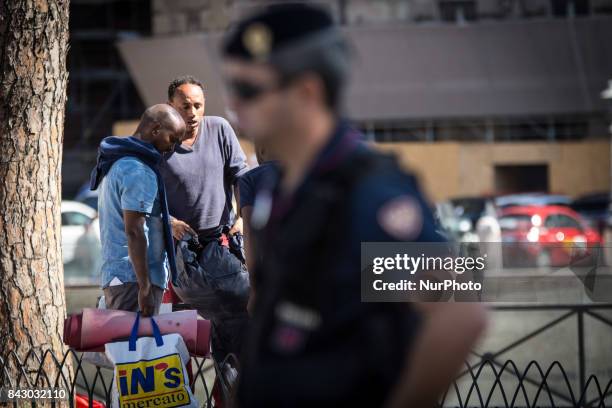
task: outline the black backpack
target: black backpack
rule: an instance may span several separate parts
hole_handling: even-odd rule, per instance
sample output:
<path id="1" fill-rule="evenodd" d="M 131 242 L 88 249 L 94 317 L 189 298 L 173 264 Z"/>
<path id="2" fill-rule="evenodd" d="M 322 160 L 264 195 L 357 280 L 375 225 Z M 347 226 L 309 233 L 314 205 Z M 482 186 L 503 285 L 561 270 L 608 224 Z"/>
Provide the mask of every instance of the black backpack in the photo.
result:
<path id="1" fill-rule="evenodd" d="M 224 246 L 217 240 L 212 240 L 203 246 L 198 243 L 197 238 L 192 238 L 188 241 L 182 240 L 176 246 L 177 272 L 177 287 L 180 291 L 182 300 L 186 303 L 197 304 L 199 313 L 209 319 L 213 319 L 233 316 L 245 313 L 249 294 L 249 276 L 244 264 L 228 247 Z"/>

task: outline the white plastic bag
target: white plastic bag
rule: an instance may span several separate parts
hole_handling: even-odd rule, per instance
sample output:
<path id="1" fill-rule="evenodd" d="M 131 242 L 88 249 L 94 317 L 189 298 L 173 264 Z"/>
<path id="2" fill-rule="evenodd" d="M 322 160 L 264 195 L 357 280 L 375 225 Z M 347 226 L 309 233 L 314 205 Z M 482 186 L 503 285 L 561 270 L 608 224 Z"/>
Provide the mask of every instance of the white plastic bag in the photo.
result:
<path id="1" fill-rule="evenodd" d="M 182 338 L 179 334 L 168 334 L 162 336 L 153 318 L 150 319 L 153 329 L 153 337 L 146 337 L 138 338 L 138 328 L 140 317 L 138 312 L 129 341 L 117 342 L 106 344 L 106 354 L 115 366 L 115 377 L 113 383 L 112 408 L 160 407 L 191 407 L 195 408 L 199 405 L 189 386 L 186 365 L 190 357 L 187 349 Z"/>

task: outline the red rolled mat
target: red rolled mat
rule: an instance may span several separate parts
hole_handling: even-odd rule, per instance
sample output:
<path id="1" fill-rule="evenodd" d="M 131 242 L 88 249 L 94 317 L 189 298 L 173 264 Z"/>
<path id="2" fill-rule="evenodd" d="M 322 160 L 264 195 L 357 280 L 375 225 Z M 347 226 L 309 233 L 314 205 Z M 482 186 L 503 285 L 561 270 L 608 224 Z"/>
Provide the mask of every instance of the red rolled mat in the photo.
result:
<path id="1" fill-rule="evenodd" d="M 65 320 L 64 333 L 64 343 L 79 351 L 103 351 L 106 343 L 127 339 L 130 334 L 136 314 L 132 312 L 113 310 L 85 308 L 82 313 L 71 315 Z M 155 320 L 160 328 L 162 334 L 178 333 L 182 336 L 190 353 L 197 356 L 209 356 L 210 333 L 211 325 L 208 320 L 197 319 L 197 312 L 192 309 L 155 316 Z M 149 318 L 142 318 L 139 327 L 139 336 L 147 336 L 152 334 Z"/>

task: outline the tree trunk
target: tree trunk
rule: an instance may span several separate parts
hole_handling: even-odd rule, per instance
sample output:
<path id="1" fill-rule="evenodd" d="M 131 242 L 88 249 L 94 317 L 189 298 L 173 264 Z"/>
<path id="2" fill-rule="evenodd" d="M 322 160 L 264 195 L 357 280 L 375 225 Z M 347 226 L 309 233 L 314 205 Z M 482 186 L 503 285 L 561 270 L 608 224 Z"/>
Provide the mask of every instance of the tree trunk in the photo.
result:
<path id="1" fill-rule="evenodd" d="M 11 351 L 22 360 L 32 349 L 40 356 L 44 350 L 52 350 L 60 359 L 65 349 L 62 340 L 65 305 L 60 233 L 61 219 L 61 165 L 65 101 L 67 84 L 66 59 L 68 48 L 68 0 L 0 0 L 0 357 L 5 358 Z M 14 363 L 8 358 L 9 380 L 18 378 Z M 39 365 L 30 358 L 26 364 L 28 372 Z M 6 379 L 0 368 L 0 387 Z M 52 365 L 47 358 L 45 365 L 54 374 Z"/>

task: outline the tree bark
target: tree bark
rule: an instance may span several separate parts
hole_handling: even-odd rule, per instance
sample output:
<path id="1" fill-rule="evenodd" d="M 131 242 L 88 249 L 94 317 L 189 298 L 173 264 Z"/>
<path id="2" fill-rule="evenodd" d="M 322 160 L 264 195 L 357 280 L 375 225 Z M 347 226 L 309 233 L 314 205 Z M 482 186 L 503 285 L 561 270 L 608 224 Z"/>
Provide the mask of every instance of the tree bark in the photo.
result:
<path id="1" fill-rule="evenodd" d="M 47 350 L 53 351 L 60 359 L 64 351 L 62 340 L 65 305 L 60 233 L 61 219 L 61 166 L 65 101 L 67 84 L 66 59 L 68 48 L 68 0 L 0 0 L 0 358 L 13 351 L 23 360 L 31 349 L 40 355 Z M 13 364 L 9 364 L 9 377 L 18 378 Z M 30 358 L 28 371 L 39 365 Z M 0 386 L 6 380 L 0 372 Z M 47 360 L 48 369 L 53 370 L 52 365 Z"/>

